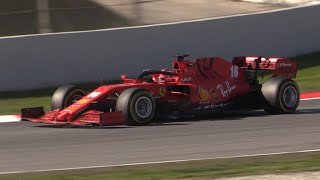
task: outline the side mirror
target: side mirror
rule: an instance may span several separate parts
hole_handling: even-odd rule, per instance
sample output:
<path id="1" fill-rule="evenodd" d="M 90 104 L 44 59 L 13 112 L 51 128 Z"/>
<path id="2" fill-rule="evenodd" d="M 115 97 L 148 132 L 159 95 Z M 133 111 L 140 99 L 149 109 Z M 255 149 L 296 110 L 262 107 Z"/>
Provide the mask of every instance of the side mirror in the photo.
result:
<path id="1" fill-rule="evenodd" d="M 126 75 L 121 75 L 121 79 L 123 80 L 128 79 L 128 76 Z"/>

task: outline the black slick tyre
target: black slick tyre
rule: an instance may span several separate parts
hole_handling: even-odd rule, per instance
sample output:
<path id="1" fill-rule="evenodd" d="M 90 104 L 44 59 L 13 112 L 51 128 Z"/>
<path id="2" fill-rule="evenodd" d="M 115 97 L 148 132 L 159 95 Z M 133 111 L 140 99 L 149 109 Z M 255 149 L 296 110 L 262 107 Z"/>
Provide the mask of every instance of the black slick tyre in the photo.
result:
<path id="1" fill-rule="evenodd" d="M 128 125 L 134 126 L 141 125 L 145 125 L 149 123 L 154 119 L 156 110 L 156 107 L 154 99 L 151 94 L 147 91 L 143 89 L 139 88 L 129 88 L 122 92 L 118 98 L 116 105 L 117 111 L 122 111 L 123 117 L 124 115 L 125 123 Z"/>
<path id="2" fill-rule="evenodd" d="M 295 81 L 291 79 L 289 79 L 281 77 L 273 77 L 266 81 L 262 86 L 261 90 L 262 94 L 264 97 L 265 101 L 265 105 L 264 110 L 268 113 L 272 114 L 287 113 L 291 113 L 295 112 L 299 104 L 300 100 L 300 95 L 299 88 Z"/>
<path id="3" fill-rule="evenodd" d="M 54 93 L 52 97 L 51 104 L 51 108 L 52 110 L 59 109 L 63 109 L 69 106 L 86 95 L 86 93 L 82 90 L 75 86 L 71 85 L 65 85 L 60 87 L 54 92 Z"/>

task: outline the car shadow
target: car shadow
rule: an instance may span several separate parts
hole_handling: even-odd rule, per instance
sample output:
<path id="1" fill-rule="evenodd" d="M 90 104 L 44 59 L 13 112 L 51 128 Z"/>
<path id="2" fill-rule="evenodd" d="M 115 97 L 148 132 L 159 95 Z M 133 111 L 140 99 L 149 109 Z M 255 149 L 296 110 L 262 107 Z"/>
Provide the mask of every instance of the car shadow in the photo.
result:
<path id="1" fill-rule="evenodd" d="M 133 128 L 133 126 L 118 125 L 106 126 L 90 126 L 88 125 L 84 126 L 68 125 L 61 125 L 49 124 L 46 124 L 42 125 L 38 125 L 34 127 L 47 128 L 51 128 L 64 129 L 68 128 L 73 129 L 122 129 Z"/>
<path id="2" fill-rule="evenodd" d="M 255 117 L 268 116 L 268 114 L 263 111 L 227 111 L 229 112 L 211 113 L 205 114 L 193 117 L 187 117 L 172 119 L 169 118 L 165 119 L 157 120 L 156 122 L 162 125 L 165 124 L 174 123 L 172 122 L 178 123 L 182 123 L 182 125 L 186 125 L 189 123 L 187 122 L 206 121 L 214 121 L 233 120 L 243 120 L 248 117 Z"/>
<path id="3" fill-rule="evenodd" d="M 244 120 L 249 117 L 257 117 L 278 116 L 285 115 L 283 114 L 269 114 L 262 110 L 258 110 L 254 111 L 231 111 L 204 115 L 197 117 L 192 117 L 177 119 L 174 120 L 168 119 L 160 121 L 164 123 L 177 122 L 185 122 L 204 121 L 226 121 L 224 120 L 230 121 L 237 120 L 235 121 Z M 293 116 L 297 114 L 320 114 L 320 109 L 298 109 L 295 113 L 284 114 L 289 116 Z"/>
<path id="4" fill-rule="evenodd" d="M 75 129 L 121 129 L 134 128 L 145 127 L 143 126 L 133 126 L 121 125 L 103 126 L 92 126 L 88 125 L 84 126 L 68 125 L 62 125 L 48 124 L 44 124 L 42 125 L 37 125 L 34 127 L 47 128 L 51 128 L 64 129 L 68 128 Z M 173 121 L 159 122 L 161 121 L 156 121 L 144 126 L 174 126 L 189 125 L 190 123 L 177 122 Z"/>
<path id="5" fill-rule="evenodd" d="M 296 113 L 294 114 L 320 114 L 320 109 L 318 108 L 319 109 L 312 108 L 310 109 L 298 109 Z"/>

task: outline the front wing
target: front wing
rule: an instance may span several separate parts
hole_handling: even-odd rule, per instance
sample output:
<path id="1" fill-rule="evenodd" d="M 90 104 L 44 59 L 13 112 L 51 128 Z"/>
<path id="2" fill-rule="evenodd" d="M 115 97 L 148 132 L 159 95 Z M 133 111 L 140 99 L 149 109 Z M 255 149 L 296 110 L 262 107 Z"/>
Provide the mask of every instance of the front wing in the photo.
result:
<path id="1" fill-rule="evenodd" d="M 51 111 L 45 112 L 43 107 L 34 107 L 32 108 L 25 108 L 21 110 L 21 116 L 22 120 L 26 120 L 38 123 L 57 124 L 61 124 L 80 125 L 78 126 L 85 125 L 99 125 L 103 126 L 114 125 L 119 125 L 124 124 L 124 119 L 121 111 L 113 112 L 103 112 L 91 110 L 84 113 L 80 115 L 76 118 L 73 120 L 69 120 L 67 119 L 62 121 L 58 121 L 55 117 L 59 114 L 60 110 L 58 109 Z"/>

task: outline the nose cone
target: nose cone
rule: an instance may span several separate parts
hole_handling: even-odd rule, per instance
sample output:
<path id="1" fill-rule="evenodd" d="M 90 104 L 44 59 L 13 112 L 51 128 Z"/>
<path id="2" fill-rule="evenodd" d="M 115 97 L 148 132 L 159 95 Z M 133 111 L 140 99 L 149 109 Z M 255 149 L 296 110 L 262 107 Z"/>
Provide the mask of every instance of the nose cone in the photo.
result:
<path id="1" fill-rule="evenodd" d="M 58 114 L 56 118 L 57 121 L 67 121 L 68 117 L 69 117 L 70 113 L 66 112 L 61 112 L 63 113 Z"/>

